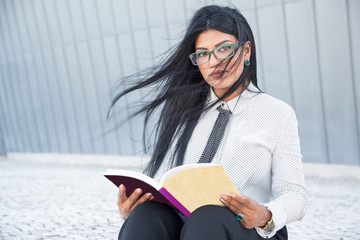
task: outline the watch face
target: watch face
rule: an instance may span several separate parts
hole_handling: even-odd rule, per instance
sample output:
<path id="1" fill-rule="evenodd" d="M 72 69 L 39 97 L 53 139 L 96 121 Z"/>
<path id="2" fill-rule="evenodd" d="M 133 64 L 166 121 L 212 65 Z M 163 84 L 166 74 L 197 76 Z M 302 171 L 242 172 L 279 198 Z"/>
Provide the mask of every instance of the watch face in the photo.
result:
<path id="1" fill-rule="evenodd" d="M 274 222 L 272 220 L 267 230 L 268 231 L 270 232 L 274 230 L 275 226 Z"/>
<path id="2" fill-rule="evenodd" d="M 271 218 L 267 224 L 262 229 L 265 231 L 271 232 L 275 227 L 275 225 L 272 218 Z"/>

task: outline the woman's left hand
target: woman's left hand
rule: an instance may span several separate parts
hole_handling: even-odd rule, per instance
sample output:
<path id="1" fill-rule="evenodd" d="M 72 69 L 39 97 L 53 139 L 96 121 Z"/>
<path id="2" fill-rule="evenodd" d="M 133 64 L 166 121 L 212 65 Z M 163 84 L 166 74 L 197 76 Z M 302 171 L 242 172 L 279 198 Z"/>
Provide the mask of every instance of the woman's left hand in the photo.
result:
<path id="1" fill-rule="evenodd" d="M 220 198 L 224 205 L 237 215 L 238 214 L 242 214 L 243 218 L 241 222 L 244 227 L 248 229 L 251 229 L 255 227 L 261 227 L 265 225 L 270 219 L 272 215 L 270 211 L 264 206 L 259 204 L 255 201 L 248 197 L 237 194 L 231 193 L 228 195 L 221 195 Z"/>

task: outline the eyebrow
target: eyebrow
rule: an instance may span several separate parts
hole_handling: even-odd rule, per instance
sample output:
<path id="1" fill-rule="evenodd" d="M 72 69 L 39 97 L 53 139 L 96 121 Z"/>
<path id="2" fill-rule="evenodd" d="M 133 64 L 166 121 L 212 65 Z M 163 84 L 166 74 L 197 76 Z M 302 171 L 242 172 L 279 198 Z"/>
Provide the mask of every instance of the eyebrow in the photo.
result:
<path id="1" fill-rule="evenodd" d="M 225 40 L 215 45 L 215 47 L 217 47 L 221 45 L 226 42 L 233 42 L 230 40 Z M 207 48 L 199 47 L 194 50 L 207 50 Z"/>

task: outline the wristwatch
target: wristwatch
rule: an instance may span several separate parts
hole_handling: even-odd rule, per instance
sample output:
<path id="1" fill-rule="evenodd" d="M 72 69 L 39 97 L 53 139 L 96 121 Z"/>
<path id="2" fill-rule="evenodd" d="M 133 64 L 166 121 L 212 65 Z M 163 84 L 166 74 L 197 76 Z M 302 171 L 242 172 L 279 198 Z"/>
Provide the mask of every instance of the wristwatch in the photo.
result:
<path id="1" fill-rule="evenodd" d="M 273 220 L 272 216 L 269 221 L 262 227 L 261 227 L 264 231 L 271 232 L 275 227 L 275 225 L 273 221 Z"/>

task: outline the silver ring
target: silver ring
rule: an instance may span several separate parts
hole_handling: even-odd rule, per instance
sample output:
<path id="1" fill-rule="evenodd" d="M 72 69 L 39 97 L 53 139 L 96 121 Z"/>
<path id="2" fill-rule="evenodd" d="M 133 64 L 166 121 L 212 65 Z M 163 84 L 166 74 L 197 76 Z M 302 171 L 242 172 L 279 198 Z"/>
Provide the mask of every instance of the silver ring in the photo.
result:
<path id="1" fill-rule="evenodd" d="M 242 221 L 244 220 L 244 215 L 240 213 L 239 212 L 236 216 L 237 220 L 241 222 Z"/>

